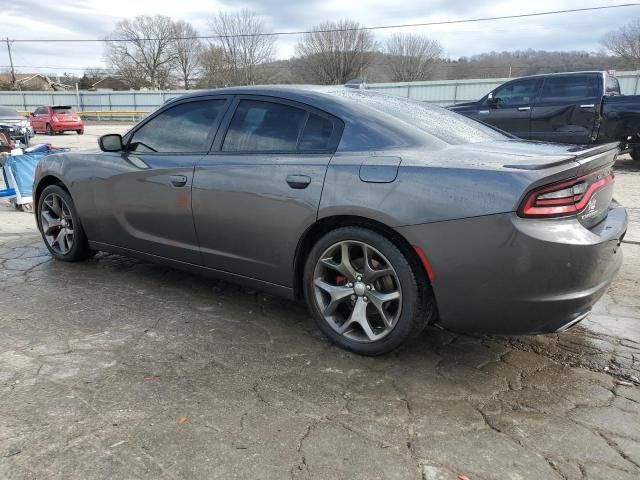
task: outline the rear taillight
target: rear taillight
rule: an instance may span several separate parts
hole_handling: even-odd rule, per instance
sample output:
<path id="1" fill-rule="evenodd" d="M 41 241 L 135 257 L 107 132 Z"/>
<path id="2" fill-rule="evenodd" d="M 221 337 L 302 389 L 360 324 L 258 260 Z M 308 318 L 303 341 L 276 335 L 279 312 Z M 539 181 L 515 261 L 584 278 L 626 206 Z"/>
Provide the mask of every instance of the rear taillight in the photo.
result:
<path id="1" fill-rule="evenodd" d="M 586 208 L 589 201 L 597 191 L 614 181 L 614 176 L 611 170 L 602 170 L 584 176 L 536 188 L 528 193 L 517 214 L 523 217 L 559 217 L 573 215 L 579 213 Z"/>
<path id="2" fill-rule="evenodd" d="M 59 121 L 59 117 L 58 119 L 57 115 L 52 115 L 52 121 L 57 122 Z"/>

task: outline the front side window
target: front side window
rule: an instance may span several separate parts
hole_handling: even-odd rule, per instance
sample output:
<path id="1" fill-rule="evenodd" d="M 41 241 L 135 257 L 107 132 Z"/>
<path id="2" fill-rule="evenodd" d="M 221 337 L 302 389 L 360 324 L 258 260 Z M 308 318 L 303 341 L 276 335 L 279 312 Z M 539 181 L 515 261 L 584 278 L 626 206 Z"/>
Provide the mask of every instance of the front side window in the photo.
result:
<path id="1" fill-rule="evenodd" d="M 223 112 L 226 99 L 212 99 L 183 103 L 172 107 L 155 116 L 134 133 L 129 143 L 128 151 L 140 153 L 205 153 L 209 151 L 210 145 L 210 134 Z"/>
<path id="2" fill-rule="evenodd" d="M 577 75 L 563 77 L 551 77 L 545 78 L 541 93 L 540 101 L 561 100 L 595 97 L 600 95 L 601 76 Z"/>
<path id="3" fill-rule="evenodd" d="M 300 108 L 273 102 L 254 100 L 241 100 L 234 114 L 225 137 L 222 150 L 234 152 L 296 152 L 298 139 L 306 117 L 306 111 Z"/>
<path id="4" fill-rule="evenodd" d="M 534 101 L 537 91 L 538 79 L 526 79 L 509 83 L 497 89 L 494 94 L 494 98 L 499 105 L 504 106 L 522 104 L 528 104 Z"/>

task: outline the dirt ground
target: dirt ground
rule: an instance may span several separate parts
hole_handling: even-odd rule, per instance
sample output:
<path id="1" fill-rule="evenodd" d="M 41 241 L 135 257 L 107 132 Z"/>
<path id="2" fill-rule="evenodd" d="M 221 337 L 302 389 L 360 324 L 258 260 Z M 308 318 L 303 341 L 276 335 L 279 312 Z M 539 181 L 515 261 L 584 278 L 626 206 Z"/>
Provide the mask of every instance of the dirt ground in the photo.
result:
<path id="1" fill-rule="evenodd" d="M 624 158 L 616 166 L 616 198 L 628 207 L 631 223 L 623 248 L 625 259 L 622 271 L 586 321 L 566 333 L 528 337 L 469 337 L 431 328 L 404 350 L 379 358 L 364 358 L 331 346 L 315 327 L 305 306 L 258 292 L 114 255 L 100 254 L 88 262 L 66 264 L 51 260 L 36 230 L 33 215 L 16 211 L 6 200 L 0 203 L 0 479 L 189 479 L 193 478 L 322 479 L 457 479 L 460 474 L 472 479 L 636 479 L 640 477 L 640 386 L 640 317 L 640 165 Z M 126 126 L 88 126 L 85 135 L 39 136 L 35 139 L 73 148 L 95 147 L 98 135 L 126 130 Z"/>

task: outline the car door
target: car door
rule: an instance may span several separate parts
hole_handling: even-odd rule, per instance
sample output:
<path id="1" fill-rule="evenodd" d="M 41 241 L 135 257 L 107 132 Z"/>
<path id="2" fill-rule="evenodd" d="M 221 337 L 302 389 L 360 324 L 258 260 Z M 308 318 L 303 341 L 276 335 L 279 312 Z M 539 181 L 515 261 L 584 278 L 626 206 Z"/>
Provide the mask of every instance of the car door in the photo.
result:
<path id="1" fill-rule="evenodd" d="M 198 97 L 166 106 L 124 137 L 125 152 L 105 154 L 94 166 L 96 191 L 95 198 L 98 221 L 98 241 L 158 256 L 195 264 L 200 264 L 199 247 L 194 227 L 191 203 L 191 189 L 195 165 L 210 149 L 218 125 L 228 105 L 229 97 Z"/>
<path id="2" fill-rule="evenodd" d="M 305 230 L 315 222 L 327 166 L 338 143 L 343 126 L 340 120 L 325 113 L 300 104 L 270 97 L 250 96 L 238 96 L 228 114 L 225 122 L 227 129 L 219 134 L 212 152 L 201 160 L 196 168 L 193 186 L 193 214 L 204 263 L 207 267 L 291 287 L 293 260 L 298 242 Z"/>
<path id="3" fill-rule="evenodd" d="M 532 139 L 566 143 L 590 143 L 596 139 L 601 105 L 602 95 L 603 76 L 599 73 L 592 74 L 555 75 L 544 78 L 540 94 L 536 101 L 533 109 L 531 125 L 532 133 Z"/>
<path id="4" fill-rule="evenodd" d="M 43 131 L 44 129 L 43 123 L 42 120 L 42 115 L 44 108 L 42 107 L 38 107 L 34 112 L 32 117 L 31 118 L 31 124 L 35 131 Z"/>
<path id="5" fill-rule="evenodd" d="M 530 125 L 531 109 L 539 87 L 540 80 L 536 78 L 528 78 L 509 82 L 497 88 L 486 100 L 486 108 L 479 111 L 477 119 L 492 125 L 500 129 L 511 133 L 521 138 L 530 139 Z"/>

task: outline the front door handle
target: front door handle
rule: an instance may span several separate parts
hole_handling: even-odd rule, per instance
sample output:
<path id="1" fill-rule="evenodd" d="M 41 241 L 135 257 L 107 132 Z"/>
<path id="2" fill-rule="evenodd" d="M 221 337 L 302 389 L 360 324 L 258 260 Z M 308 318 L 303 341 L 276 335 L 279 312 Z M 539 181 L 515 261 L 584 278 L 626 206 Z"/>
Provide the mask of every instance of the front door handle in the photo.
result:
<path id="1" fill-rule="evenodd" d="M 303 189 L 307 187 L 311 182 L 311 177 L 304 175 L 289 175 L 286 177 L 286 181 L 292 189 Z"/>
<path id="2" fill-rule="evenodd" d="M 182 187 L 186 185 L 187 183 L 187 177 L 184 175 L 171 175 L 170 177 L 170 181 L 174 186 L 178 187 Z"/>
<path id="3" fill-rule="evenodd" d="M 581 103 L 580 108 L 595 108 L 595 104 L 582 104 Z"/>
<path id="4" fill-rule="evenodd" d="M 521 107 L 518 107 L 517 110 L 520 111 L 527 111 L 531 110 L 531 107 L 529 106 L 525 106 Z"/>

